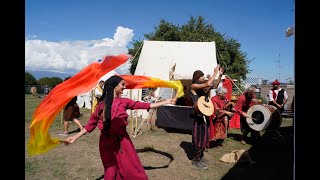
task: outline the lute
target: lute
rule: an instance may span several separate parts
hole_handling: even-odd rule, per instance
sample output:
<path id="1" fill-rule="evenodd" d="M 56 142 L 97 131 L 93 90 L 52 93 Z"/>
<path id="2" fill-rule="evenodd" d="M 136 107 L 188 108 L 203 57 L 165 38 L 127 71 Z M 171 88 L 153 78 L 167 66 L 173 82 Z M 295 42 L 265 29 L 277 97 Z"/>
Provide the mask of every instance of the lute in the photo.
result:
<path id="1" fill-rule="evenodd" d="M 210 84 L 212 85 L 206 90 L 205 95 L 199 97 L 198 100 L 195 101 L 194 105 L 194 109 L 197 114 L 202 114 L 206 116 L 211 116 L 214 112 L 214 106 L 210 98 L 209 97 L 209 92 L 214 86 L 214 84 Z M 194 90 L 191 91 L 195 96 L 196 94 Z M 222 67 L 225 72 L 226 68 Z"/>
<path id="2" fill-rule="evenodd" d="M 206 116 L 211 116 L 214 112 L 214 107 L 212 102 L 206 94 L 205 96 L 203 96 L 199 97 L 197 101 L 194 104 L 194 109 L 197 114 L 202 114 Z"/>

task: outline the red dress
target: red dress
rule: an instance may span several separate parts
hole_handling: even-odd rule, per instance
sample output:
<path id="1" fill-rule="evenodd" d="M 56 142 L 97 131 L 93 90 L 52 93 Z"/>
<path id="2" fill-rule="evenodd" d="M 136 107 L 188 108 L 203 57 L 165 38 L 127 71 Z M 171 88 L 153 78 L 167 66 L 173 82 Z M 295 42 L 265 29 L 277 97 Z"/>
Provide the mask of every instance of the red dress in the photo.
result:
<path id="1" fill-rule="evenodd" d="M 72 98 L 65 107 L 63 111 L 63 116 L 65 121 L 72 121 L 77 118 L 79 118 L 80 114 L 80 110 L 79 107 L 76 102 L 77 100 L 77 96 L 76 96 Z"/>
<path id="2" fill-rule="evenodd" d="M 218 139 L 225 139 L 226 137 L 226 126 L 225 121 L 226 115 L 222 116 L 218 118 L 216 117 L 216 113 L 214 113 L 210 118 L 211 122 L 210 123 L 210 130 L 209 139 L 210 141 L 214 141 Z M 221 110 L 223 109 L 225 105 L 225 101 L 220 99 L 219 97 L 215 95 L 215 96 L 212 97 L 211 100 L 214 106 L 215 112 L 219 111 L 218 112 L 218 116 L 220 115 L 219 110 Z"/>
<path id="3" fill-rule="evenodd" d="M 126 130 L 126 126 L 128 125 L 128 120 L 127 122 L 128 115 L 126 112 L 127 109 L 150 109 L 150 103 L 141 102 L 132 100 L 127 98 L 123 98 L 115 97 L 111 109 L 111 122 L 110 129 L 108 130 L 103 129 L 103 112 L 104 104 L 103 102 L 99 102 L 94 113 L 91 116 L 88 122 L 84 127 L 88 132 L 92 132 L 97 126 L 101 131 L 100 137 L 99 144 L 100 155 L 102 160 L 105 172 L 104 173 L 104 180 L 110 179 L 133 180 L 147 180 L 148 178 L 142 165 L 135 148 Z"/>

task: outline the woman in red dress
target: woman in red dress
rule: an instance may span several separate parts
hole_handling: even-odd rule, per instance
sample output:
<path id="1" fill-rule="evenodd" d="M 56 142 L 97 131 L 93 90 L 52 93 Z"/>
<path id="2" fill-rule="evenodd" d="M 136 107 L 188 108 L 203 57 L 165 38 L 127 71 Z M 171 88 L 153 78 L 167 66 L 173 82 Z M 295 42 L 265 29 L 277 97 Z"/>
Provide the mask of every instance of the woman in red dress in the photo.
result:
<path id="1" fill-rule="evenodd" d="M 110 76 L 110 78 L 105 81 L 104 92 L 98 103 L 95 111 L 91 116 L 88 122 L 80 132 L 74 136 L 66 139 L 67 143 L 73 143 L 84 134 L 88 132 L 92 132 L 97 126 L 101 131 L 99 145 L 100 154 L 104 168 L 104 180 L 114 179 L 144 180 L 148 179 L 144 169 L 138 156 L 135 148 L 126 130 L 128 114 L 126 112 L 127 109 L 146 109 L 155 108 L 167 104 L 175 104 L 176 99 L 169 99 L 155 103 L 151 103 L 135 101 L 127 98 L 120 98 L 125 88 L 125 81 L 119 76 Z"/>
<path id="2" fill-rule="evenodd" d="M 228 119 L 233 116 L 233 112 L 225 110 L 228 104 L 227 105 L 226 97 L 227 89 L 223 87 L 218 87 L 216 90 L 216 95 L 211 98 L 211 100 L 214 106 L 215 112 L 211 117 L 210 115 L 210 119 L 212 123 L 210 123 L 210 132 L 209 137 L 210 143 L 214 146 L 221 147 L 224 140 L 226 139 L 227 135 L 227 131 Z"/>

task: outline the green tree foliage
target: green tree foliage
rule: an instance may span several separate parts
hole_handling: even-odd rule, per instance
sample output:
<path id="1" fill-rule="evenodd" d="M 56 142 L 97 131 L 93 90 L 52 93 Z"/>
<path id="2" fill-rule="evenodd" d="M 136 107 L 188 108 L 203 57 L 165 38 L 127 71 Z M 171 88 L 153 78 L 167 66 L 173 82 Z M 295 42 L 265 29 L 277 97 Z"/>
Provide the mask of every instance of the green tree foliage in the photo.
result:
<path id="1" fill-rule="evenodd" d="M 46 77 L 42 77 L 44 78 L 40 78 L 38 81 L 39 84 L 42 85 L 47 85 L 51 88 L 52 88 L 61 83 L 62 82 L 64 81 L 60 78 L 58 77 L 51 77 L 53 78 Z"/>
<path id="2" fill-rule="evenodd" d="M 39 79 L 38 82 L 40 85 L 48 85 L 50 82 L 50 78 L 48 77 L 43 77 Z"/>
<path id="3" fill-rule="evenodd" d="M 61 78 L 57 77 L 53 77 L 49 79 L 51 79 L 50 83 L 51 81 L 51 84 L 48 84 L 49 86 L 54 87 L 59 84 L 63 82 L 63 80 Z"/>
<path id="4" fill-rule="evenodd" d="M 133 42 L 133 46 L 135 46 L 131 49 L 129 49 L 129 55 L 130 53 L 133 57 L 134 58 L 130 59 L 131 66 L 130 67 L 130 73 L 133 74 L 134 74 L 138 61 L 138 59 L 140 56 L 141 50 L 143 43 L 143 41 L 134 40 Z"/>
<path id="5" fill-rule="evenodd" d="M 38 84 L 36 79 L 31 73 L 27 72 L 25 72 L 25 85 L 37 85 Z"/>
<path id="6" fill-rule="evenodd" d="M 144 35 L 146 39 L 150 40 L 163 41 L 181 41 L 181 32 L 179 26 L 174 25 L 171 23 L 167 22 L 164 20 L 160 20 L 160 22 L 159 26 L 155 27 L 155 32 L 152 32 Z"/>
<path id="7" fill-rule="evenodd" d="M 250 72 L 249 67 L 249 63 L 253 60 L 248 60 L 246 52 L 240 51 L 241 45 L 236 39 L 227 37 L 214 29 L 213 25 L 207 24 L 202 16 L 195 18 L 191 16 L 188 22 L 181 26 L 173 24 L 164 20 L 161 20 L 159 25 L 155 27 L 155 31 L 148 34 L 144 34 L 145 39 L 149 40 L 164 41 L 176 41 L 199 42 L 208 42 L 215 41 L 217 49 L 217 60 L 220 65 L 226 67 L 226 74 L 232 78 L 239 80 L 236 82 L 240 82 L 240 79 L 245 79 L 247 74 Z M 129 53 L 135 57 L 131 61 L 130 73 L 134 74 L 137 65 L 141 50 L 143 40 L 135 40 L 133 43 L 133 48 L 129 49 Z"/>

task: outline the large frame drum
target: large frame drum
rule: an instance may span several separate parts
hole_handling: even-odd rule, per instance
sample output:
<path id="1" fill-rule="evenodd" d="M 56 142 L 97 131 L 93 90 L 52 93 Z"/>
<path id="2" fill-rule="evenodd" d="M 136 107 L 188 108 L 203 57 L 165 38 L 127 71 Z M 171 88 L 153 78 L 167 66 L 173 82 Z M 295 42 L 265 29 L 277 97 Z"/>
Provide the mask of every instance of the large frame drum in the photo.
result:
<path id="1" fill-rule="evenodd" d="M 282 122 L 282 117 L 278 109 L 274 106 L 273 105 L 261 104 L 257 105 L 257 104 L 252 106 L 248 109 L 247 114 L 252 118 L 246 118 L 246 120 L 250 128 L 254 130 L 259 131 L 279 128 Z"/>

